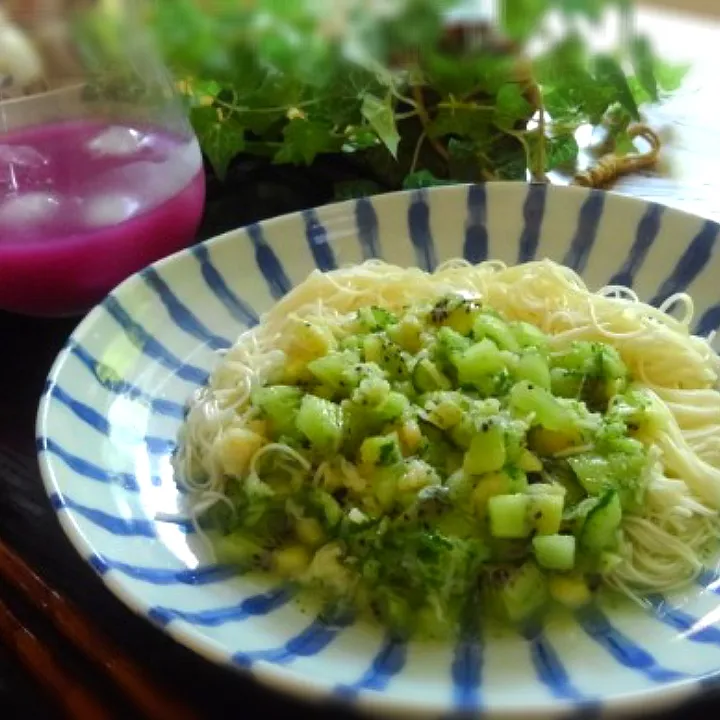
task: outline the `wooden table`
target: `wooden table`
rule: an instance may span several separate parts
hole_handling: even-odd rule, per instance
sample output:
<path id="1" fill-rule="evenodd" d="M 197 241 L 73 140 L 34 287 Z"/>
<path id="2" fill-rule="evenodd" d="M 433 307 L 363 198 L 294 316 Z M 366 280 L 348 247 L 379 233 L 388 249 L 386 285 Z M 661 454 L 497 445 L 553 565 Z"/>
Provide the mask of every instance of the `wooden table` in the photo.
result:
<path id="1" fill-rule="evenodd" d="M 34 430 L 35 409 L 50 363 L 77 321 L 73 320 L 36 320 L 0 314 L 0 536 L 27 558 L 52 583 L 69 596 L 153 677 L 173 687 L 175 693 L 207 719 L 273 717 L 311 718 L 319 720 L 341 717 L 338 712 L 304 708 L 200 659 L 133 615 L 108 590 L 76 554 L 62 532 L 42 488 L 35 459 Z M 640 23 L 654 36 L 664 55 L 675 60 L 692 60 L 696 65 L 678 96 L 648 112 L 648 119 L 659 129 L 666 144 L 662 166 L 649 174 L 625 178 L 615 186 L 615 191 L 665 203 L 720 221 L 720 180 L 717 176 L 720 154 L 719 89 L 720 19 L 701 19 L 648 10 L 640 13 Z M 323 202 L 311 194 L 316 184 L 304 178 L 305 195 L 267 191 L 262 209 L 237 202 L 237 190 L 211 187 L 203 237 L 305 203 Z M 11 653 L 0 645 L 0 720 L 44 720 L 59 717 L 53 704 L 18 668 Z M 65 645 L 56 643 L 50 633 L 40 632 L 46 642 L 56 649 L 66 667 L 90 681 L 121 720 L 131 720 L 134 716 L 121 697 Z M 720 711 L 720 698 L 707 697 L 673 714 L 672 718 L 706 718 Z M 11 603 L 21 617 L 26 617 L 17 603 Z M 703 2 L 720 5 L 720 0 L 693 0 Z M 11 594 L 0 584 L 3 597 Z"/>

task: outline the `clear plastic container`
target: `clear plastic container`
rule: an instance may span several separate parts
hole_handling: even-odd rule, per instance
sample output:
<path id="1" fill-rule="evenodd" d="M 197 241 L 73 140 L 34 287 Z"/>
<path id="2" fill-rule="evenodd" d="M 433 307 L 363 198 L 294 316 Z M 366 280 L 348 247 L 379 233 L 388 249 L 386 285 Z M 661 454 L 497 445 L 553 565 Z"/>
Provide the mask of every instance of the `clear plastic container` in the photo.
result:
<path id="1" fill-rule="evenodd" d="M 27 314 L 52 315 L 80 313 L 96 303 L 121 280 L 151 262 L 187 245 L 195 235 L 202 213 L 205 189 L 201 153 L 171 80 L 142 27 L 139 14 L 133 2 L 96 3 L 88 10 L 84 3 L 23 1 L 4 5 L 0 0 L 0 308 Z"/>

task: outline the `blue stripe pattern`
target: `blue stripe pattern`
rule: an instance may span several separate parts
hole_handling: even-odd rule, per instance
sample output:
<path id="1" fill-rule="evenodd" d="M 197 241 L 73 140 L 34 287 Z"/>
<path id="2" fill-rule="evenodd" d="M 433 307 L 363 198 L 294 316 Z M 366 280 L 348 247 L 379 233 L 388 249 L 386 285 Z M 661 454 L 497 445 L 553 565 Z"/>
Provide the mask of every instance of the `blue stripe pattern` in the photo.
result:
<path id="1" fill-rule="evenodd" d="M 658 307 L 668 298 L 676 293 L 685 291 L 703 269 L 710 259 L 713 253 L 717 239 L 719 226 L 711 221 L 706 221 L 702 228 L 687 248 L 671 273 L 662 284 L 649 304 Z"/>
<path id="2" fill-rule="evenodd" d="M 359 680 L 351 684 L 338 686 L 337 691 L 343 696 L 351 696 L 362 690 L 384 691 L 392 679 L 401 672 L 405 665 L 407 657 L 407 643 L 401 640 L 387 636 L 371 664 Z"/>
<path id="3" fill-rule="evenodd" d="M 585 269 L 597 237 L 598 230 L 604 207 L 605 197 L 601 191 L 591 190 L 580 209 L 577 229 L 562 263 L 581 274 Z"/>
<path id="4" fill-rule="evenodd" d="M 280 261 L 273 250 L 266 241 L 262 228 L 257 224 L 253 224 L 247 227 L 248 234 L 254 246 L 256 263 L 264 278 L 271 294 L 276 299 L 280 299 L 292 288 L 292 284 L 287 275 Z"/>
<path id="5" fill-rule="evenodd" d="M 235 320 L 247 327 L 255 326 L 259 321 L 258 315 L 248 303 L 240 299 L 229 287 L 224 279 L 211 260 L 207 246 L 203 243 L 193 246 L 191 251 L 200 264 L 201 274 L 206 284 Z"/>
<path id="6" fill-rule="evenodd" d="M 577 616 L 578 622 L 587 635 L 610 654 L 618 663 L 627 668 L 643 675 L 653 682 L 658 683 L 665 683 L 688 679 L 684 673 L 667 669 L 659 665 L 652 655 L 619 630 L 612 625 L 604 613 L 598 608 L 594 607 L 579 612 Z"/>
<path id="7" fill-rule="evenodd" d="M 297 635 L 288 640 L 282 647 L 246 652 L 238 652 L 233 655 L 232 662 L 240 667 L 249 668 L 254 662 L 262 661 L 282 665 L 290 663 L 300 657 L 311 657 L 320 653 L 337 638 L 348 623 L 341 623 L 329 624 L 323 620 L 317 619 Z"/>
<path id="8" fill-rule="evenodd" d="M 453 686 L 453 703 L 457 709 L 464 712 L 478 709 L 481 702 L 480 696 L 483 650 L 480 639 L 462 639 L 456 644 L 451 670 L 451 675 Z"/>
<path id="9" fill-rule="evenodd" d="M 94 464 L 67 451 L 51 438 L 40 436 L 36 442 L 37 452 L 45 452 L 56 456 L 68 467 L 83 478 L 93 481 L 115 485 L 130 492 L 140 492 L 140 486 L 135 475 L 128 473 L 106 471 Z M 162 485 L 162 480 L 154 476 L 151 480 L 153 485 Z"/>
<path id="10" fill-rule="evenodd" d="M 113 432 L 113 426 L 105 416 L 90 406 L 77 400 L 59 386 L 49 382 L 46 393 L 52 398 L 70 410 L 77 418 L 103 436 L 110 437 L 112 432 L 114 442 L 125 440 L 128 446 L 144 444 L 150 454 L 171 455 L 175 447 L 175 441 L 168 439 L 151 436 L 137 436 L 133 437 L 128 434 L 127 438 L 122 438 L 117 429 Z"/>
<path id="11" fill-rule="evenodd" d="M 535 259 L 539 243 L 546 202 L 547 187 L 546 183 L 534 183 L 529 186 L 527 196 L 523 208 L 524 228 L 519 241 L 518 263 L 528 262 Z"/>
<path id="12" fill-rule="evenodd" d="M 635 239 L 626 259 L 622 266 L 609 281 L 608 285 L 622 285 L 632 289 L 637 274 L 641 268 L 651 247 L 655 241 L 660 230 L 664 209 L 662 205 L 651 204 L 640 221 L 637 230 Z"/>
<path id="13" fill-rule="evenodd" d="M 701 620 L 684 611 L 669 605 L 664 597 L 660 595 L 654 594 L 645 598 L 653 609 L 655 613 L 655 617 L 664 624 L 680 632 L 690 641 L 703 644 L 714 645 L 720 647 L 720 629 L 712 625 L 697 627 Z"/>
<path id="14" fill-rule="evenodd" d="M 289 293 L 293 284 L 277 252 L 283 233 L 271 245 L 262 223 L 249 226 L 238 240 L 198 245 L 188 251 L 195 259 L 182 272 L 153 266 L 139 274 L 147 303 L 132 302 L 132 288 L 109 296 L 77 337 L 91 337 L 92 351 L 71 337 L 64 352 L 74 358 L 68 366 L 86 384 L 83 393 L 64 380 L 63 368 L 47 383 L 42 401 L 52 428 L 61 427 L 71 452 L 55 437 L 38 436 L 37 449 L 52 466 L 50 502 L 56 511 L 89 531 L 94 547 L 87 561 L 96 572 L 128 587 L 154 622 L 164 627 L 178 620 L 197 629 L 195 638 L 209 635 L 202 628 L 221 628 L 214 637 L 239 639 L 226 643 L 232 664 L 247 668 L 260 661 L 282 665 L 319 655 L 326 666 L 344 652 L 359 652 L 344 632 L 354 619 L 307 618 L 292 632 L 275 622 L 296 593 L 286 584 L 244 598 L 216 599 L 244 572 L 236 567 L 214 563 L 191 568 L 169 557 L 164 538 L 168 531 L 181 537 L 196 532 L 193 523 L 181 514 L 153 516 L 133 493 L 147 493 L 149 483 L 176 498 L 183 491 L 174 485 L 166 459 L 174 450 L 176 439 L 144 433 L 157 425 L 126 426 L 107 410 L 120 397 L 138 402 L 138 413 L 182 421 L 187 410 L 180 400 L 208 380 L 208 372 L 192 363 L 191 348 L 206 348 L 197 363 L 204 363 L 211 350 L 227 349 L 234 331 L 257 324 L 260 314 L 243 297 L 242 280 L 255 273 L 251 289 L 266 306 L 268 294 L 277 300 Z M 606 201 L 609 214 L 615 210 L 614 198 L 594 189 L 582 195 L 567 196 L 575 228 L 546 215 L 548 198 L 555 202 L 554 190 L 543 184 L 491 189 L 481 184 L 456 189 L 466 217 L 452 218 L 449 226 L 469 263 L 484 262 L 494 248 L 521 263 L 537 259 L 543 237 L 571 238 L 555 257 L 582 275 L 593 262 L 592 252 L 617 253 L 616 270 L 607 283 L 633 287 L 641 276 L 644 285 L 660 250 L 656 245 L 668 209 L 647 203 L 636 227 L 628 228 L 629 236 L 596 249 Z M 657 636 L 637 640 L 613 624 L 614 615 L 596 606 L 576 611 L 577 632 L 592 658 L 621 673 L 627 692 L 682 682 L 717 684 L 720 660 L 714 673 L 712 651 L 720 648 L 720 628 L 654 594 L 648 600 L 654 614 L 651 623 Z M 519 685 L 558 700 L 558 710 L 575 719 L 597 715 L 600 699 L 612 700 L 621 690 L 593 685 L 592 668 L 571 667 L 565 639 L 556 643 L 539 623 L 522 629 L 530 662 L 513 671 Z M 486 691 L 484 639 L 468 633 L 455 642 L 451 658 L 436 668 L 442 690 L 431 700 L 457 716 L 478 717 L 497 708 L 486 706 L 496 695 Z M 404 683 L 411 644 L 389 634 L 367 646 L 354 673 L 341 685 L 331 667 L 328 672 L 334 695 L 353 701 L 366 693 L 394 693 Z M 707 221 L 679 239 L 682 255 L 675 268 L 656 278 L 655 305 L 695 284 L 710 292 L 720 225 Z M 426 189 L 398 197 L 417 267 L 432 272 L 451 248 L 444 237 L 433 238 L 433 226 L 441 232 L 444 206 Z M 325 228 L 316 209 L 300 213 L 304 229 L 281 254 L 292 274 L 290 259 L 313 264 L 322 272 L 336 269 L 342 257 L 331 220 Z M 370 197 L 348 203 L 346 215 L 332 216 L 365 260 L 384 257 L 378 207 Z M 247 650 L 242 630 L 225 626 L 266 616 L 277 632 L 263 649 Z M 699 299 L 702 310 L 695 331 L 705 336 L 720 326 L 720 301 L 711 295 Z M 518 212 L 522 206 L 521 236 L 489 238 L 488 217 L 496 219 L 500 231 L 503 212 Z M 692 659 L 693 642 L 709 646 L 685 672 L 674 669 L 661 642 L 672 641 Z M 110 446 L 152 464 L 152 476 L 127 457 L 128 472 L 112 472 L 103 457 Z M 124 363 L 103 364 L 110 342 L 124 334 L 136 349 Z M 699 576 L 695 590 L 707 600 L 720 595 L 720 572 L 708 568 Z M 522 714 L 527 702 L 519 696 L 516 704 L 502 689 L 501 703 Z M 253 243 L 254 264 L 247 244 L 233 256 L 234 242 Z M 96 492 L 81 482 L 110 484 Z M 137 546 L 148 549 L 147 558 L 132 555 Z M 223 317 L 211 317 L 196 297 Z M 105 329 L 95 336 L 95 321 L 102 320 Z M 237 257 L 247 257 L 251 267 L 240 267 Z M 175 428 L 179 423 L 164 421 L 161 427 Z M 190 286 L 180 288 L 183 272 Z M 161 591 L 164 605 L 154 605 Z M 186 382 L 167 382 L 172 375 Z"/>
<path id="15" fill-rule="evenodd" d="M 702 337 L 708 337 L 711 333 L 720 329 L 720 304 L 716 304 L 710 308 L 702 315 L 695 328 L 694 333 Z"/>
<path id="16" fill-rule="evenodd" d="M 194 366 L 186 364 L 171 352 L 135 320 L 131 317 L 114 296 L 108 296 L 102 305 L 106 311 L 121 327 L 130 341 L 146 355 L 162 366 L 168 369 L 183 380 L 198 385 L 206 384 L 208 377 L 208 373 Z"/>
<path id="17" fill-rule="evenodd" d="M 720 575 L 716 570 L 712 570 L 705 568 L 696 579 L 697 584 L 715 594 L 720 595 Z"/>
<path id="18" fill-rule="evenodd" d="M 578 701 L 587 701 L 586 697 L 575 688 L 571 682 L 568 674 L 557 653 L 539 627 L 529 627 L 523 633 L 530 646 L 530 654 L 532 663 L 539 681 L 546 686 L 553 696 L 559 699 Z"/>
<path id="19" fill-rule="evenodd" d="M 50 495 L 50 503 L 56 511 L 63 510 L 72 511 L 86 519 L 93 524 L 114 535 L 125 537 L 136 537 L 157 538 L 157 525 L 162 524 L 171 524 L 185 534 L 191 534 L 196 531 L 190 520 L 183 518 L 171 521 L 165 520 L 153 520 L 137 518 L 122 518 L 95 508 L 90 508 L 67 497 L 61 497 L 58 493 L 54 493 Z"/>
<path id="20" fill-rule="evenodd" d="M 217 627 L 230 622 L 241 622 L 253 617 L 264 616 L 287 604 L 293 596 L 287 588 L 276 588 L 268 592 L 248 597 L 241 602 L 233 606 L 196 611 L 185 611 L 173 608 L 157 606 L 149 610 L 148 615 L 153 622 L 162 626 L 167 626 L 171 621 L 179 620 L 193 625 L 207 627 Z"/>
<path id="21" fill-rule="evenodd" d="M 208 565 L 192 569 L 172 570 L 174 569 L 137 566 L 95 554 L 89 557 L 87 562 L 101 575 L 105 575 L 110 572 L 117 572 L 132 579 L 155 585 L 176 585 L 201 586 L 214 584 L 239 576 L 239 568 L 225 565 Z"/>
<path id="22" fill-rule="evenodd" d="M 141 276 L 146 283 L 158 296 L 174 323 L 187 334 L 199 340 L 214 350 L 221 350 L 226 349 L 233 343 L 229 340 L 210 331 L 185 304 L 181 302 L 158 272 L 152 266 L 142 271 Z"/>
<path id="23" fill-rule="evenodd" d="M 372 202 L 366 198 L 359 198 L 355 204 L 355 217 L 359 240 L 364 260 L 379 258 L 381 254 L 378 219 Z"/>
<path id="24" fill-rule="evenodd" d="M 407 215 L 408 227 L 411 241 L 414 247 L 418 267 L 428 272 L 432 272 L 438 264 L 430 226 L 430 209 L 427 199 L 427 194 L 425 190 L 417 190 L 412 193 Z"/>
<path id="25" fill-rule="evenodd" d="M 487 225 L 487 204 L 486 189 L 484 185 L 473 185 L 468 188 L 467 203 L 467 219 L 465 229 L 465 236 L 463 252 L 463 257 L 470 263 L 477 264 L 488 259 L 489 245 Z"/>
<path id="26" fill-rule="evenodd" d="M 119 378 L 113 370 L 99 361 L 83 346 L 71 339 L 67 345 L 67 350 L 79 360 L 92 374 L 100 385 L 110 393 L 136 400 L 149 407 L 153 414 L 170 417 L 177 419 L 183 419 L 185 414 L 185 408 L 182 404 L 172 401 L 154 397 L 132 384 Z"/>
<path id="27" fill-rule="evenodd" d="M 313 256 L 317 268 L 323 271 L 328 271 L 337 269 L 337 263 L 332 249 L 329 243 L 327 231 L 319 220 L 317 213 L 313 210 L 307 210 L 302 213 L 305 224 L 305 230 L 307 242 Z"/>

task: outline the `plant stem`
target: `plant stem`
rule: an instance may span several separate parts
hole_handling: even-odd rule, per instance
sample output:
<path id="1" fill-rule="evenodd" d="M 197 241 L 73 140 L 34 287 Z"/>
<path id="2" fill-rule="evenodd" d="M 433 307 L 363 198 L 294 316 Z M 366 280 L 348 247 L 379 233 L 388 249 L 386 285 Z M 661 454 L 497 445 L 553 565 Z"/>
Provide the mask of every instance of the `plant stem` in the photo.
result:
<path id="1" fill-rule="evenodd" d="M 417 108 L 417 112 L 424 130 L 424 135 L 428 135 L 428 130 L 431 122 L 424 104 L 422 96 L 422 86 L 414 85 L 412 89 Z M 428 139 L 432 146 L 445 161 L 449 161 L 449 154 L 446 148 L 437 140 L 428 136 Z"/>

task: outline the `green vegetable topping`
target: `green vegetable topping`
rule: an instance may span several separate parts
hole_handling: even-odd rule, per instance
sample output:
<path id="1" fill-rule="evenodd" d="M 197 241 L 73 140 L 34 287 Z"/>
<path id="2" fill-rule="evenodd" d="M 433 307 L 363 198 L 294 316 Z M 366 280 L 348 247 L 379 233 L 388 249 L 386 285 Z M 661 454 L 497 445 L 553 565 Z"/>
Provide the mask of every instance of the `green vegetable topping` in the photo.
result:
<path id="1" fill-rule="evenodd" d="M 217 540 L 217 553 L 224 561 L 267 570 L 311 588 L 327 602 L 368 613 L 399 632 L 449 636 L 479 607 L 513 622 L 525 621 L 552 601 L 574 608 L 591 600 L 598 578 L 622 563 L 621 526 L 624 515 L 641 507 L 652 463 L 641 434 L 659 422 L 643 392 L 633 385 L 619 352 L 600 343 L 576 342 L 559 346 L 535 326 L 506 319 L 475 300 L 452 296 L 401 309 L 363 308 L 328 327 L 298 322 L 298 337 L 287 338 L 288 353 L 281 377 L 298 364 L 297 382 L 256 387 L 242 413 L 243 428 L 221 437 L 218 457 L 228 484 L 227 496 L 236 514 L 222 503 L 208 517 Z"/>

